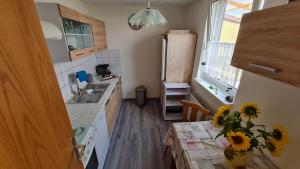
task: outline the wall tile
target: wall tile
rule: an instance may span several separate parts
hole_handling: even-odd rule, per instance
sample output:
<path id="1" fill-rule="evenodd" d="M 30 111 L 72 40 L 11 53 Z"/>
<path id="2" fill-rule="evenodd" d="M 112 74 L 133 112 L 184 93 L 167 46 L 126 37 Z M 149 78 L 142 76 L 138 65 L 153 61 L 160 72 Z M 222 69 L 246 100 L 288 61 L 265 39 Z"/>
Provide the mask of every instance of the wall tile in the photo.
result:
<path id="1" fill-rule="evenodd" d="M 69 79 L 68 80 L 69 75 L 76 72 L 80 70 L 84 70 L 95 75 L 96 73 L 95 69 L 96 65 L 101 64 L 108 64 L 110 65 L 109 70 L 114 74 L 121 75 L 121 71 L 120 50 L 116 49 L 107 49 L 102 51 L 84 58 L 76 60 L 72 62 L 55 63 L 54 66 L 57 78 L 61 91 L 63 97 L 65 102 L 69 100 L 72 96 Z M 87 84 L 84 82 L 80 84 L 81 88 Z"/>
<path id="2" fill-rule="evenodd" d="M 120 50 L 116 49 L 107 49 L 97 54 L 96 57 L 97 64 L 108 64 L 110 65 L 109 70 L 114 74 L 121 75 L 121 63 Z"/>

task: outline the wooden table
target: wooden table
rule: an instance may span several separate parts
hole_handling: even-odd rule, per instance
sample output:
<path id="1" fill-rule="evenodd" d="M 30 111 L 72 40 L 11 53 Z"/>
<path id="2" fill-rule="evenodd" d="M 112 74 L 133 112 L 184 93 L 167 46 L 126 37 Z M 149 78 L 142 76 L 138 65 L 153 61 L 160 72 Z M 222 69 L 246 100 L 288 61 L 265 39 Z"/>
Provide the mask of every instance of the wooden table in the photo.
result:
<path id="1" fill-rule="evenodd" d="M 174 123 L 168 131 L 165 138 L 164 143 L 167 145 L 171 146 L 173 158 L 175 159 L 176 167 L 178 169 L 234 169 L 230 165 L 225 162 L 224 151 L 224 147 L 228 145 L 226 138 L 221 137 L 216 140 L 213 138 L 218 134 L 220 130 L 212 125 L 211 121 L 205 121 L 201 122 Z M 278 169 L 267 157 L 261 154 L 256 152 L 256 154 L 253 158 L 248 164 L 247 169 Z"/>

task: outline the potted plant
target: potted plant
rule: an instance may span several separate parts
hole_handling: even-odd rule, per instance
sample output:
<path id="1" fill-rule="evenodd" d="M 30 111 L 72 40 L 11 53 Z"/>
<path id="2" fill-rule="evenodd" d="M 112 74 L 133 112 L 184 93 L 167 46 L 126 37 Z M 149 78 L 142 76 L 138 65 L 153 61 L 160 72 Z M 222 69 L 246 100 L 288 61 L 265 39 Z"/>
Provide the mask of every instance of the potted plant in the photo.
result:
<path id="1" fill-rule="evenodd" d="M 254 149 L 268 149 L 273 156 L 280 156 L 281 153 L 285 144 L 289 143 L 289 137 L 288 133 L 285 128 L 280 125 L 274 125 L 272 131 L 267 131 L 266 126 L 264 125 L 257 125 L 252 121 L 260 115 L 260 111 L 256 104 L 252 103 L 246 103 L 241 106 L 239 111 L 231 111 L 232 107 L 227 105 L 220 107 L 213 117 L 213 122 L 215 126 L 222 128 L 220 132 L 216 137 L 224 136 L 227 140 L 229 144 L 224 150 L 224 154 L 226 159 L 233 167 L 238 168 L 244 168 L 249 160 L 253 157 L 254 153 Z"/>

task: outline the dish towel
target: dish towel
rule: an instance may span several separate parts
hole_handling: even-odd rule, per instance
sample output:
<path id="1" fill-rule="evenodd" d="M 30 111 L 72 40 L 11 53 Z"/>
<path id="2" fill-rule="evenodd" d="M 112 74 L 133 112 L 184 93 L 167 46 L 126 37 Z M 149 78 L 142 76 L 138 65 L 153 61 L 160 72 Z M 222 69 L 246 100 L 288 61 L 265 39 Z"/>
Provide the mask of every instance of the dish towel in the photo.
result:
<path id="1" fill-rule="evenodd" d="M 76 72 L 76 76 L 79 80 L 80 82 L 87 81 L 87 80 L 88 79 L 87 72 L 83 70 L 81 71 Z"/>

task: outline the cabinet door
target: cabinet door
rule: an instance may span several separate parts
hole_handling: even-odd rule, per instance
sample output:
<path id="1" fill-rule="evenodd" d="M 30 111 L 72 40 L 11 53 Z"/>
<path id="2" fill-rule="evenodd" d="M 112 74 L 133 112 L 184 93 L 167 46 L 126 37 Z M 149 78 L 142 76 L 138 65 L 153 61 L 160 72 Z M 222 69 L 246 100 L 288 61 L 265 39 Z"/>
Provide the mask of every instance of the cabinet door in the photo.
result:
<path id="1" fill-rule="evenodd" d="M 99 164 L 99 169 L 102 169 L 104 165 L 106 156 L 107 154 L 110 142 L 110 141 L 107 129 L 105 113 L 103 111 L 103 116 L 99 118 L 100 119 L 96 121 L 96 138 L 95 146 L 98 160 Z"/>
<path id="2" fill-rule="evenodd" d="M 179 82 L 189 83 L 191 82 L 193 65 L 194 60 L 196 41 L 196 37 L 198 37 L 194 34 L 188 33 L 169 33 L 168 36 L 167 58 L 166 69 L 166 82 L 170 82 L 181 83 Z"/>
<path id="3" fill-rule="evenodd" d="M 113 100 L 112 101 L 113 108 L 112 106 L 112 125 L 114 129 L 116 121 L 116 120 L 120 105 L 120 86 L 118 85 L 117 84 L 114 90 L 114 92 L 112 96 Z"/>
<path id="4" fill-rule="evenodd" d="M 107 48 L 106 34 L 105 27 L 105 23 L 101 21 L 97 20 L 94 19 L 93 23 L 92 24 L 92 28 L 94 40 L 95 47 L 97 50 L 101 50 Z"/>
<path id="5" fill-rule="evenodd" d="M 300 37 L 300 3 L 298 2 L 287 4 L 278 7 L 270 8 L 259 11 L 252 12 L 248 14 L 243 15 L 231 64 L 236 67 L 270 78 L 284 82 L 300 88 L 300 45 L 299 41 Z"/>
<path id="6" fill-rule="evenodd" d="M 107 128 L 109 135 L 110 137 L 112 133 L 112 127 L 113 129 L 112 123 L 113 107 L 112 101 L 113 97 L 111 95 L 110 97 L 107 101 L 105 107 L 106 114 Z"/>
<path id="7" fill-rule="evenodd" d="M 114 129 L 117 116 L 120 107 L 121 101 L 121 87 L 119 83 L 118 83 L 113 90 L 111 95 L 109 99 L 107 100 L 105 108 L 106 112 L 106 116 L 108 132 L 110 136 L 111 136 L 113 129 Z"/>

